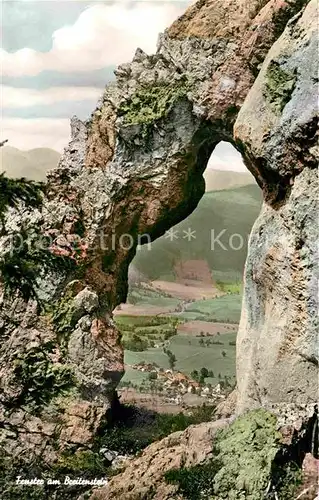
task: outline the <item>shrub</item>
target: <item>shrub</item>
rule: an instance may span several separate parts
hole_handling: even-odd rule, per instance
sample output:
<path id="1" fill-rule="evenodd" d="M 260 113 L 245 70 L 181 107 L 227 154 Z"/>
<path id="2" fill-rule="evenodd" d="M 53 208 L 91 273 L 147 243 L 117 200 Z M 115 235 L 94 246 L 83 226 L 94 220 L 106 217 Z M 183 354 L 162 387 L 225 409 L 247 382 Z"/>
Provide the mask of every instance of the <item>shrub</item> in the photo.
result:
<path id="1" fill-rule="evenodd" d="M 174 414 L 161 414 L 144 410 L 128 405 L 120 405 L 119 413 L 116 417 L 115 424 L 107 426 L 100 438 L 99 447 L 104 446 L 109 449 L 117 451 L 122 454 L 134 454 L 139 452 L 154 441 L 161 439 L 174 432 L 184 430 L 190 425 L 197 424 L 211 420 L 215 407 L 206 405 L 196 408 L 188 416 L 182 413 Z"/>
<path id="2" fill-rule="evenodd" d="M 133 336 L 127 340 L 123 341 L 123 346 L 125 349 L 137 352 L 141 352 L 146 350 L 148 348 L 148 344 L 147 340 L 142 339 L 141 337 L 136 334 L 133 334 Z"/>

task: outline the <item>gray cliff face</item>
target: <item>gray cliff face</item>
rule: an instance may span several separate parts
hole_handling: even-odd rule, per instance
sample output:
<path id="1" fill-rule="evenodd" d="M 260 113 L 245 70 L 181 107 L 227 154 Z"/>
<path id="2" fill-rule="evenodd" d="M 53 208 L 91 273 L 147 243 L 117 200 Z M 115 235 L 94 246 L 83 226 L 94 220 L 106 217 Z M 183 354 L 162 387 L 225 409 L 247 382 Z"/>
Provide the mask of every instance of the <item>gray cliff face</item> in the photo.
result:
<path id="1" fill-rule="evenodd" d="M 317 170 L 318 160 L 317 61 L 318 38 L 315 2 L 310 2 L 302 16 L 296 16 L 269 52 L 259 75 L 240 112 L 235 125 L 235 136 L 243 145 L 243 149 L 249 168 L 257 175 L 265 193 L 265 202 L 251 234 L 245 273 L 245 292 L 237 348 L 238 410 L 273 403 L 314 403 L 318 395 L 318 333 L 317 315 L 318 227 L 317 223 L 319 190 Z"/>
<path id="2" fill-rule="evenodd" d="M 245 99 L 269 50 L 284 28 L 287 20 L 308 2 L 292 1 L 288 2 L 203 0 L 195 4 L 160 37 L 156 54 L 149 56 L 138 49 L 132 62 L 116 69 L 116 82 L 107 87 L 90 119 L 85 124 L 74 117 L 71 122 L 72 138 L 57 168 L 49 173 L 42 209 L 34 210 L 22 206 L 7 211 L 5 220 L 9 236 L 23 225 L 28 230 L 33 224 L 52 240 L 51 254 L 65 256 L 74 264 L 71 269 L 57 268 L 49 273 L 39 273 L 38 294 L 47 307 L 40 311 L 35 301 L 24 301 L 21 296 L 1 297 L 1 399 L 5 446 L 10 452 L 29 448 L 40 423 L 56 422 L 44 446 L 48 449 L 54 438 L 63 447 L 70 445 L 89 446 L 113 397 L 114 390 L 124 371 L 123 352 L 119 335 L 112 318 L 113 309 L 126 298 L 128 269 L 141 235 L 147 234 L 154 240 L 193 211 L 204 192 L 203 172 L 213 149 L 222 139 L 231 142 L 242 151 L 246 163 L 257 179 L 265 194 L 264 208 L 252 235 L 246 272 L 245 298 L 238 349 L 239 408 L 244 409 L 261 402 L 290 401 L 302 386 L 299 400 L 312 401 L 314 394 L 314 334 L 309 325 L 315 305 L 313 275 L 314 227 L 313 168 L 315 160 L 312 75 L 302 67 L 310 68 L 312 27 L 303 28 L 303 17 L 294 21 L 272 50 L 249 97 Z M 49 394 L 36 413 L 24 399 L 31 375 L 23 373 L 24 361 L 30 359 L 36 369 L 45 366 L 45 381 L 54 374 L 63 391 Z M 281 59 L 272 69 L 265 96 L 261 89 L 267 68 L 273 57 Z M 16 375 L 16 358 L 27 382 L 23 387 Z M 279 56 L 284 42 L 288 51 L 284 62 Z M 1 256 L 4 252 L 8 235 L 0 239 Z M 239 109 L 243 106 L 236 125 L 234 139 L 233 128 Z M 279 374 L 286 381 L 278 387 Z M 314 8 L 311 1 L 304 16 Z M 49 459 L 58 454 L 51 449 Z M 300 114 L 301 98 L 305 103 Z"/>

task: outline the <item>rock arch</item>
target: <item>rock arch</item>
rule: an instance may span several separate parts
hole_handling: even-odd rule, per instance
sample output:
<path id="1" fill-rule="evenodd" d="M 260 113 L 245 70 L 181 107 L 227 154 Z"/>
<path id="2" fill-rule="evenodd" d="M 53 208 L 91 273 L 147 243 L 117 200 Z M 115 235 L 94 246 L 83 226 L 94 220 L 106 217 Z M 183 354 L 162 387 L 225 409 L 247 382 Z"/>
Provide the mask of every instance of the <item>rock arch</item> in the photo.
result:
<path id="1" fill-rule="evenodd" d="M 204 191 L 203 172 L 214 148 L 222 139 L 230 142 L 241 152 L 246 163 L 264 192 L 269 222 L 281 215 L 277 208 L 285 206 L 295 177 L 305 166 L 309 172 L 314 164 L 313 148 L 314 122 L 313 116 L 298 128 L 300 137 L 292 141 L 290 135 L 282 136 L 281 159 L 272 169 L 272 157 L 279 149 L 262 148 L 273 132 L 267 121 L 264 135 L 254 137 L 253 127 L 258 119 L 254 106 L 265 100 L 260 81 L 254 82 L 268 51 L 284 29 L 287 21 L 307 3 L 299 0 L 286 2 L 261 0 L 247 1 L 200 0 L 193 6 L 160 37 L 156 54 L 149 56 L 138 49 L 131 63 L 121 65 L 116 71 L 116 81 L 107 87 L 90 119 L 85 124 L 75 118 L 71 120 L 72 138 L 57 168 L 48 175 L 45 202 L 41 213 L 36 215 L 43 231 L 55 238 L 52 251 L 70 253 L 77 247 L 80 266 L 71 273 L 59 272 L 42 280 L 40 291 L 47 302 L 56 304 L 58 319 L 67 322 L 67 360 L 74 370 L 84 399 L 89 408 L 105 408 L 123 372 L 123 355 L 118 333 L 112 319 L 112 310 L 126 298 L 128 266 L 134 255 L 137 235 L 147 233 L 154 239 L 188 215 L 196 206 Z M 14 332 L 26 342 L 30 342 L 36 333 L 41 336 L 53 335 L 55 324 L 43 323 L 33 302 L 25 304 L 20 302 L 18 309 L 7 303 L 1 310 L 8 336 Z M 283 69 L 273 68 L 272 77 L 279 78 L 279 96 L 270 81 L 267 88 L 272 102 L 276 109 L 273 123 L 277 123 L 301 76 L 294 73 L 295 69 Z M 268 401 L 265 389 L 255 390 L 259 367 L 255 366 L 240 384 L 243 394 L 241 409 Z M 246 305 L 250 318 L 268 296 L 263 285 L 254 276 L 249 264 L 246 273 Z M 242 351 L 251 361 L 256 349 L 256 340 L 247 341 L 247 332 L 251 332 L 253 322 L 242 319 L 240 343 Z M 314 32 L 306 28 L 297 16 L 290 25 L 287 37 L 298 39 L 297 30 L 302 29 L 312 37 Z M 134 243 L 132 249 L 120 245 L 119 240 L 123 234 L 132 235 Z M 251 241 L 250 258 L 256 261 L 257 224 Z M 299 161 L 299 169 L 287 170 L 284 164 L 294 158 Z M 70 426 L 66 420 L 63 441 L 73 440 Z M 249 91 L 254 87 L 237 121 L 234 138 L 233 127 Z M 300 156 L 301 144 L 306 136 L 310 147 Z M 265 326 L 266 305 L 258 319 Z M 23 209 L 14 216 L 20 220 L 26 215 Z M 268 387 L 274 372 L 267 370 Z M 268 270 L 262 279 L 270 284 Z M 292 271 L 299 274 L 299 263 Z M 239 362 L 239 374 L 245 367 Z M 294 256 L 300 263 L 300 253 Z M 11 363 L 9 356 L 3 365 Z M 310 2 L 307 13 L 314 5 Z M 278 273 L 282 264 L 278 260 Z"/>

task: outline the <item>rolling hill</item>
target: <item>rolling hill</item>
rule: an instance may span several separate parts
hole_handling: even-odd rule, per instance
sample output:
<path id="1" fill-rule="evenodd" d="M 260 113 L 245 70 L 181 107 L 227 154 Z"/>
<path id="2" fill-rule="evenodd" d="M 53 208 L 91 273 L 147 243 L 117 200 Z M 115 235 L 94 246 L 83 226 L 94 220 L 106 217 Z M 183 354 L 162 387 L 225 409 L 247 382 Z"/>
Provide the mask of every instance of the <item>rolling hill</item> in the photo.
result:
<path id="1" fill-rule="evenodd" d="M 19 177 L 25 177 L 32 180 L 41 181 L 45 180 L 46 172 L 56 166 L 61 154 L 54 150 L 47 148 L 37 148 L 26 151 L 22 151 L 16 148 L 10 146 L 6 146 L 1 148 L 0 157 L 0 172 L 5 172 L 7 176 L 12 178 Z"/>
<path id="2" fill-rule="evenodd" d="M 255 179 L 249 171 L 245 172 L 228 171 L 224 170 L 219 170 L 208 168 L 205 171 L 204 176 L 206 184 L 206 192 L 223 190 L 252 184 L 256 185 Z"/>
<path id="3" fill-rule="evenodd" d="M 150 250 L 146 246 L 139 249 L 133 261 L 134 265 L 139 271 L 152 280 L 161 279 L 174 279 L 174 267 L 178 261 L 197 259 L 205 259 L 212 270 L 216 271 L 220 280 L 225 281 L 224 276 L 228 276 L 227 281 L 236 281 L 242 274 L 247 252 L 248 239 L 252 226 L 260 211 L 262 200 L 262 196 L 260 188 L 255 184 L 226 190 L 206 192 L 195 211 L 186 219 L 174 227 L 176 231 L 173 241 L 165 235 L 152 243 Z M 189 229 L 195 232 L 189 242 L 187 234 Z M 222 233 L 219 239 L 217 237 Z"/>

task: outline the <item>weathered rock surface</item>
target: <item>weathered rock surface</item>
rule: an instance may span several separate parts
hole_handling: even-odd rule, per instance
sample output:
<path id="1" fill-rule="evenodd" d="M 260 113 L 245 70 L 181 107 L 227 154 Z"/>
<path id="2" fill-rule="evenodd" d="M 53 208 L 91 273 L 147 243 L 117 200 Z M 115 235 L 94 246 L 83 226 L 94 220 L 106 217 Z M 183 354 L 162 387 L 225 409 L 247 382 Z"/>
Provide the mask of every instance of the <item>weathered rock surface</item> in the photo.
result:
<path id="1" fill-rule="evenodd" d="M 237 345 L 238 410 L 271 403 L 314 403 L 318 396 L 318 365 L 317 282 L 318 200 L 319 190 L 317 169 L 318 159 L 317 50 L 318 46 L 317 13 L 317 2 L 310 2 L 303 14 L 292 19 L 284 33 L 271 49 L 255 82 L 240 112 L 235 125 L 235 138 L 241 142 L 248 166 L 257 178 L 265 194 L 265 202 L 251 234 L 245 274 L 245 294 Z"/>
<path id="2" fill-rule="evenodd" d="M 241 114 L 256 125 L 260 140 L 253 145 L 240 117 L 237 123 L 235 144 L 232 127 L 268 51 L 283 31 L 287 20 L 302 8 L 306 1 L 256 0 L 250 1 L 200 0 L 160 37 L 156 54 L 150 56 L 138 49 L 132 62 L 118 66 L 116 82 L 107 87 L 90 119 L 85 124 L 74 117 L 71 122 L 72 138 L 57 168 L 49 173 L 43 208 L 34 210 L 21 206 L 7 212 L 5 221 L 8 234 L 0 239 L 1 256 L 5 253 L 8 237 L 23 227 L 28 231 L 34 225 L 51 239 L 51 253 L 69 258 L 75 265 L 70 270 L 56 269 L 49 274 L 38 273 L 38 296 L 47 308 L 41 312 L 34 301 L 25 302 L 19 297 L 1 298 L 1 403 L 4 409 L 1 421 L 5 449 L 18 452 L 29 447 L 23 445 L 27 431 L 16 429 L 16 440 L 13 446 L 11 416 L 21 409 L 23 421 L 38 417 L 45 423 L 51 410 L 58 425 L 57 441 L 72 446 L 79 442 L 89 445 L 124 370 L 122 349 L 118 332 L 112 318 L 112 310 L 126 298 L 128 268 L 137 244 L 156 238 L 192 212 L 204 192 L 203 172 L 212 151 L 219 141 L 227 140 L 241 148 L 245 159 L 265 193 L 265 207 L 252 236 L 246 275 L 245 303 L 239 345 L 244 362 L 238 361 L 240 409 L 262 402 L 295 398 L 299 386 L 306 392 L 297 398 L 312 401 L 314 393 L 313 333 L 309 326 L 315 303 L 312 280 L 314 207 L 307 194 L 313 177 L 314 147 L 309 119 L 312 104 L 310 64 L 303 70 L 312 46 L 304 44 L 310 37 L 312 24 L 305 30 L 301 20 L 295 19 L 275 50 L 294 33 L 287 59 L 289 80 L 265 111 L 265 124 L 249 98 Z M 28 365 L 40 370 L 38 384 L 46 386 L 48 379 L 62 390 L 46 393 L 47 401 L 40 400 L 40 413 L 36 415 L 25 397 L 35 373 L 24 372 L 25 386 L 17 375 L 16 360 L 20 360 L 20 376 L 26 357 L 34 361 Z M 278 246 L 271 253 L 259 233 L 258 225 Z M 77 433 L 75 421 L 85 406 L 83 429 Z M 307 98 L 301 121 L 299 96 Z M 285 379 L 276 393 L 272 388 L 279 377 Z M 258 96 L 253 99 L 256 104 L 265 100 Z M 258 92 L 262 74 L 253 92 Z M 271 135 L 262 137 L 262 128 Z M 279 301 L 277 310 L 272 297 Z M 293 104 L 285 101 L 292 96 Z M 287 294 L 286 307 L 282 301 Z"/>
<path id="3" fill-rule="evenodd" d="M 147 498 L 151 498 L 155 500 L 179 500 L 183 497 L 176 493 L 177 487 L 166 482 L 164 478 L 166 472 L 183 467 L 191 467 L 203 462 L 211 457 L 214 443 L 214 436 L 218 429 L 223 428 L 229 424 L 229 420 L 225 419 L 194 426 L 190 426 L 184 432 L 176 432 L 164 439 L 151 445 L 145 450 L 140 458 L 134 459 L 127 464 L 124 472 L 112 479 L 106 487 L 93 493 L 90 500 L 115 500 L 119 499 L 128 500 L 137 500 Z"/>
<path id="4" fill-rule="evenodd" d="M 265 498 L 263 487 L 259 484 L 253 495 L 248 487 L 251 486 L 248 476 L 252 476 L 252 482 L 257 481 L 249 461 L 256 459 L 255 466 L 259 469 L 259 458 L 254 456 L 254 452 L 261 455 L 265 468 L 268 461 L 267 452 L 273 455 L 268 466 L 272 470 L 271 463 L 281 463 L 285 460 L 303 464 L 303 488 L 307 487 L 309 492 L 316 492 L 318 472 L 315 468 L 317 461 L 316 445 L 313 435 L 316 423 L 316 410 L 313 406 L 301 405 L 288 405 L 283 414 L 281 407 L 274 406 L 271 413 L 262 409 L 259 416 L 250 411 L 237 419 L 233 418 L 192 426 L 182 432 L 177 432 L 145 449 L 141 456 L 124 463 L 124 471 L 112 478 L 107 486 L 96 490 L 89 500 L 138 500 L 142 499 L 171 500 L 180 500 L 193 497 L 183 495 L 175 484 L 170 484 L 165 477 L 167 472 L 176 469 L 189 469 L 197 465 L 212 464 L 216 453 L 223 452 L 223 441 L 230 455 L 223 463 L 223 467 L 228 467 L 231 461 L 240 459 L 241 453 L 248 453 L 248 462 L 243 461 L 240 473 L 242 477 L 237 479 L 238 490 L 234 492 L 229 479 L 229 495 L 225 497 L 225 491 L 219 491 L 218 484 L 227 480 L 222 469 L 217 472 L 219 478 L 216 482 L 217 490 L 213 495 L 204 495 L 203 498 L 219 499 L 223 498 L 232 499 L 241 498 L 258 499 Z M 261 441 L 253 441 L 259 431 L 263 433 L 269 422 L 273 420 L 274 431 L 264 435 Z M 221 437 L 219 431 L 222 429 L 232 431 L 232 444 L 234 448 L 229 448 L 230 435 Z M 206 475 L 206 482 L 201 482 L 203 488 L 210 488 L 209 479 Z M 236 463 L 229 466 L 228 473 L 232 474 L 236 467 Z M 257 419 L 257 425 L 250 425 L 250 419 Z M 241 442 L 243 432 L 248 443 Z M 277 498 L 271 494 L 267 498 Z M 279 447 L 277 452 L 271 449 Z M 245 474 L 248 480 L 245 485 Z M 244 478 L 244 486 L 240 484 Z M 270 439 L 271 445 L 268 449 Z"/>

